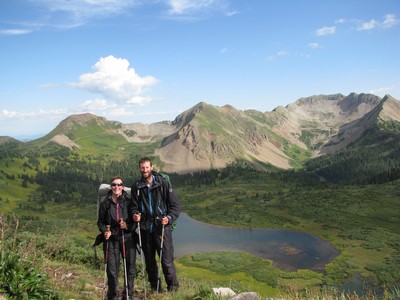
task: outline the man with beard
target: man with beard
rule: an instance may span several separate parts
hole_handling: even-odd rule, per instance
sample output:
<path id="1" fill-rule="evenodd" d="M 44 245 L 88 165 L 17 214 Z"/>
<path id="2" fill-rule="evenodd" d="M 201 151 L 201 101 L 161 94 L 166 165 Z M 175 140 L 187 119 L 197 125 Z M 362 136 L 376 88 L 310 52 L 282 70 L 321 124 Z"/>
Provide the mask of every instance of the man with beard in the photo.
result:
<path id="1" fill-rule="evenodd" d="M 172 188 L 171 184 L 158 173 L 154 171 L 152 162 L 147 156 L 139 160 L 139 169 L 142 177 L 131 187 L 132 197 L 132 213 L 134 221 L 140 224 L 142 248 L 145 257 L 146 269 L 152 290 L 158 293 L 163 291 L 161 284 L 159 266 L 157 265 L 156 252 L 161 260 L 162 269 L 166 282 L 168 291 L 176 291 L 179 286 L 176 275 L 176 269 L 174 263 L 174 250 L 172 236 L 172 223 L 179 217 L 180 211 L 180 207 L 179 200 Z"/>

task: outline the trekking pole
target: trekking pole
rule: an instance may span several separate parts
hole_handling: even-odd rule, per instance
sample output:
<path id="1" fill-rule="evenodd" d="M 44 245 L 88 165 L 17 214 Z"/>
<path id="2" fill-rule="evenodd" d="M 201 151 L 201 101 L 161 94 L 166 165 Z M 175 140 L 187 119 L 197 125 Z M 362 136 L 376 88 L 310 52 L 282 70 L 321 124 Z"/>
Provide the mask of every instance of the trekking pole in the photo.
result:
<path id="1" fill-rule="evenodd" d="M 125 288 L 126 300 L 129 300 L 128 288 L 127 279 L 126 259 L 125 244 L 124 231 L 123 229 L 121 230 L 122 234 L 122 248 L 123 256 L 124 272 Z M 122 223 L 123 219 L 123 218 L 121 218 L 120 220 Z"/>
<path id="2" fill-rule="evenodd" d="M 103 298 L 101 299 L 105 299 L 106 279 L 107 281 L 107 266 L 108 260 L 109 244 L 109 240 L 110 239 L 106 240 L 106 246 L 105 259 L 104 276 L 103 294 Z M 110 225 L 107 225 L 107 230 L 105 231 L 109 232 L 110 230 Z"/>
<path id="3" fill-rule="evenodd" d="M 159 290 L 161 278 L 161 272 L 162 262 L 161 264 L 162 256 L 163 247 L 164 237 L 165 226 L 166 225 L 162 224 L 162 229 L 161 242 L 161 246 L 159 258 L 159 266 L 158 273 L 157 290 L 157 295 L 159 292 Z"/>
<path id="4" fill-rule="evenodd" d="M 137 224 L 138 231 L 138 235 L 139 241 L 140 252 L 142 267 L 143 284 L 144 290 L 144 298 L 147 299 L 146 293 L 146 289 L 145 272 L 145 267 L 143 255 L 142 244 L 141 237 L 140 220 Z"/>

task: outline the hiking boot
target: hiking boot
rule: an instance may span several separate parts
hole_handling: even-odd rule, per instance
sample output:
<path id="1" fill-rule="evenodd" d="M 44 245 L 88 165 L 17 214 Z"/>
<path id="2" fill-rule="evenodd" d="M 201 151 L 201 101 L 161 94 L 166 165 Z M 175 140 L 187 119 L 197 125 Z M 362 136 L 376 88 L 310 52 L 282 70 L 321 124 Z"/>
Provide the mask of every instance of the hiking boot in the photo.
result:
<path id="1" fill-rule="evenodd" d="M 167 287 L 168 292 L 174 292 L 178 290 L 179 286 L 178 284 L 178 286 L 172 285 L 173 286 L 168 286 L 168 289 Z"/>
<path id="2" fill-rule="evenodd" d="M 133 292 L 129 292 L 128 290 L 129 295 L 128 299 L 130 300 L 134 299 L 133 294 Z M 121 300 L 125 300 L 127 299 L 125 291 L 124 293 L 123 291 Z"/>
<path id="3" fill-rule="evenodd" d="M 160 285 L 158 288 L 158 293 L 163 293 L 164 291 L 164 290 Z M 151 289 L 153 292 L 157 293 L 157 286 L 152 286 Z"/>

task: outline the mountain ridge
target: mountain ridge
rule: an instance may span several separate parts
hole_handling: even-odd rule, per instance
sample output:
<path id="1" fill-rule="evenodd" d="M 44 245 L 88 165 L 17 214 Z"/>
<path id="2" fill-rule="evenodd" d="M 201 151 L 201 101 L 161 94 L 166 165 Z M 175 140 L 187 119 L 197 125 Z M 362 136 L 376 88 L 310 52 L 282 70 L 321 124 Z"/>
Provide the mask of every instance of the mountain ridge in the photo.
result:
<path id="1" fill-rule="evenodd" d="M 163 169 L 168 172 L 192 172 L 217 168 L 223 168 L 236 161 L 247 161 L 256 166 L 266 169 L 273 167 L 290 170 L 310 158 L 340 151 L 359 139 L 372 126 L 385 122 L 400 122 L 400 102 L 389 95 L 381 98 L 375 95 L 350 93 L 346 96 L 340 93 L 328 95 L 316 95 L 299 99 L 285 107 L 279 106 L 270 112 L 262 112 L 255 110 L 239 110 L 228 104 L 220 107 L 201 102 L 178 115 L 173 121 L 165 121 L 148 124 L 138 123 L 125 124 L 117 121 L 110 121 L 105 118 L 88 113 L 70 116 L 63 120 L 45 136 L 31 142 L 38 144 L 52 142 L 67 148 L 79 151 L 90 149 L 98 149 L 110 147 L 126 148 L 130 144 L 141 144 L 152 143 L 156 145 L 153 153 L 145 153 L 159 157 Z M 6 142 L 17 140 L 1 136 L 0 141 Z"/>

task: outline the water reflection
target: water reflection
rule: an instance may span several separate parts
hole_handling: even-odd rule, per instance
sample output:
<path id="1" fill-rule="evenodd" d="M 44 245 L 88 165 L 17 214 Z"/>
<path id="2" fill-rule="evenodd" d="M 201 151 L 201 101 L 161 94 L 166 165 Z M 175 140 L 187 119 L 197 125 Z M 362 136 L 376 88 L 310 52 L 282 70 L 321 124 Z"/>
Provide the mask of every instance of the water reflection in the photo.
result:
<path id="1" fill-rule="evenodd" d="M 195 221 L 185 214 L 181 214 L 173 236 L 176 256 L 198 252 L 229 251 L 245 251 L 260 257 L 273 260 L 275 266 L 285 270 L 308 269 L 318 271 L 322 271 L 325 265 L 338 255 L 338 251 L 332 247 L 329 243 L 306 233 L 297 231 L 274 229 L 239 229 L 214 226 Z"/>

